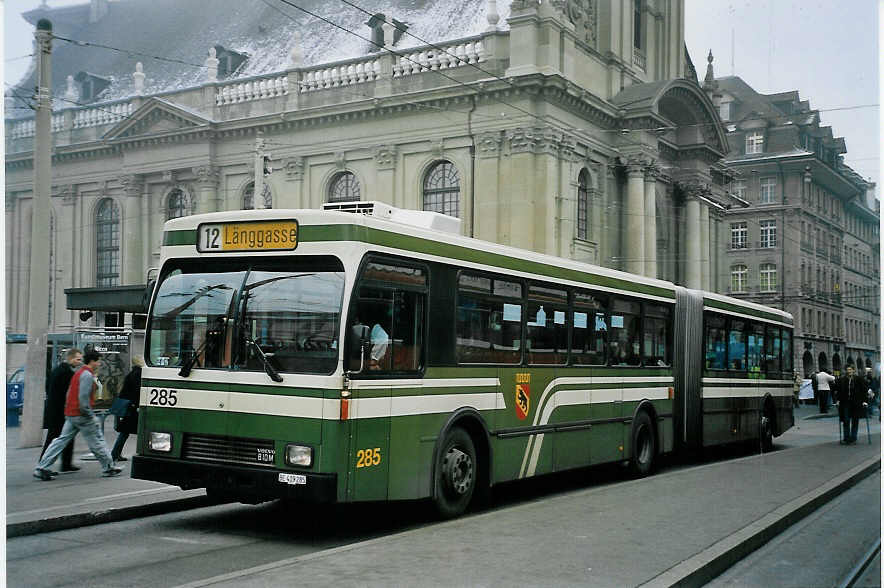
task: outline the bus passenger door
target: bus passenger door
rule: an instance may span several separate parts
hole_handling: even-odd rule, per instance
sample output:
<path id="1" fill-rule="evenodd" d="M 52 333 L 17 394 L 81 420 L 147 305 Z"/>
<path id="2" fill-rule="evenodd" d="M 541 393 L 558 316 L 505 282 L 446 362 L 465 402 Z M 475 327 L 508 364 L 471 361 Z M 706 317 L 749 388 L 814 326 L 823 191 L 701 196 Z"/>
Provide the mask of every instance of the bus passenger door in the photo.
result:
<path id="1" fill-rule="evenodd" d="M 416 463 L 414 442 L 414 412 L 420 401 L 421 384 L 419 376 L 423 360 L 426 323 L 426 273 L 424 269 L 378 260 L 365 264 L 351 307 L 350 330 L 358 329 L 366 335 L 362 370 L 352 381 L 350 406 L 351 432 L 348 494 L 352 500 L 362 501 L 415 497 L 415 492 L 408 484 L 417 484 L 418 477 L 410 470 Z M 399 443 L 393 444 L 394 430 Z M 358 370 L 360 365 L 354 365 L 350 370 Z"/>
<path id="2" fill-rule="evenodd" d="M 348 469 L 350 473 L 348 494 L 352 500 L 362 501 L 383 500 L 388 498 L 387 482 L 388 478 L 391 401 L 391 387 L 387 380 L 362 380 L 353 382 L 351 389 L 350 411 L 351 433 Z"/>

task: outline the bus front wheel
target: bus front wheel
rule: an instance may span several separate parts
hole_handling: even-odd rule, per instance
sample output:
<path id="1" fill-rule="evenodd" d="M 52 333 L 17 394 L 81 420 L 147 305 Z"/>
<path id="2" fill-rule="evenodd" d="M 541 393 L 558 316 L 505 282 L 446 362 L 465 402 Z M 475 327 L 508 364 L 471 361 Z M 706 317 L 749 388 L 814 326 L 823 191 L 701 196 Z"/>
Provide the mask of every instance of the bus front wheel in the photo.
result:
<path id="1" fill-rule="evenodd" d="M 653 469 L 656 452 L 656 439 L 653 426 L 650 418 L 647 412 L 643 411 L 638 414 L 633 422 L 632 435 L 632 455 L 629 464 L 631 473 L 636 477 L 643 477 L 649 475 Z"/>
<path id="2" fill-rule="evenodd" d="M 470 503 L 476 486 L 477 472 L 476 451 L 471 437 L 463 429 L 455 427 L 448 431 L 441 446 L 435 466 L 435 480 L 434 503 L 439 514 L 444 518 L 452 518 L 458 516 L 464 512 Z"/>

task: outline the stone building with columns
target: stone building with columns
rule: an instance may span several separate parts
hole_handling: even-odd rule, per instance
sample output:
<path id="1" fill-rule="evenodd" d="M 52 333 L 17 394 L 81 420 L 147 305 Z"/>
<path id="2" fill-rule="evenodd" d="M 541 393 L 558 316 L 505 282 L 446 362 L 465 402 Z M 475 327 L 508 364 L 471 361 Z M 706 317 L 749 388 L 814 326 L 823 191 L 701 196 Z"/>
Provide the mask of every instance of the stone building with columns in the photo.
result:
<path id="1" fill-rule="evenodd" d="M 726 249 L 719 279 L 727 294 L 790 311 L 795 320 L 794 364 L 805 376 L 823 369 L 839 374 L 849 365 L 880 370 L 880 267 L 879 202 L 875 195 L 875 186 L 844 164 L 843 155 L 847 150 L 845 139 L 834 135 L 831 127 L 822 125 L 820 113 L 795 91 L 760 95 L 739 77 L 713 78 L 711 67 L 703 86 L 717 98 L 731 149 L 725 161 L 734 174 L 733 193 L 748 203 L 746 207 L 728 209 L 725 216 Z"/>
<path id="2" fill-rule="evenodd" d="M 331 200 L 380 200 L 399 207 L 432 210 L 460 217 L 465 235 L 665 279 L 694 288 L 719 290 L 723 214 L 735 201 L 726 190 L 732 179 L 722 161 L 729 149 L 713 95 L 702 90 L 684 43 L 684 0 L 422 0 L 406 2 L 363 0 L 361 9 L 309 0 L 292 5 L 215 0 L 185 13 L 176 0 L 93 1 L 75 6 L 37 9 L 25 15 L 31 23 L 42 17 L 53 21 L 52 220 L 45 235 L 30 235 L 34 123 L 28 108 L 33 71 L 6 94 L 6 216 L 7 342 L 26 330 L 28 245 L 33 238 L 51 239 L 51 331 L 60 335 L 86 325 L 144 326 L 138 313 L 95 312 L 91 318 L 65 306 L 65 290 L 94 288 L 97 295 L 144 284 L 147 269 L 158 265 L 162 222 L 181 215 L 264 206 L 276 208 L 316 208 Z M 273 172 L 265 178 L 256 162 L 266 159 Z M 257 168 L 262 197 L 254 197 Z M 12 368 L 17 352 L 7 343 Z"/>

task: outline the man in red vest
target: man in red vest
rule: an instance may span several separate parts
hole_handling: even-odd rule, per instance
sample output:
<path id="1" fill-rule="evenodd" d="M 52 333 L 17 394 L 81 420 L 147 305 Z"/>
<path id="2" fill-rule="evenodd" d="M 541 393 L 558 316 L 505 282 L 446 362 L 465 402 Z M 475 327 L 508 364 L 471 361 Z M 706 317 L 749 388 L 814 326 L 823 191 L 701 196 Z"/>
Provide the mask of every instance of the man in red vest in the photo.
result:
<path id="1" fill-rule="evenodd" d="M 46 482 L 53 479 L 48 469 L 78 432 L 82 434 L 92 452 L 101 464 L 104 477 L 118 476 L 122 470 L 116 467 L 105 442 L 98 419 L 92 409 L 96 388 L 95 372 L 100 364 L 100 354 L 92 350 L 86 352 L 83 358 L 84 365 L 75 373 L 68 388 L 64 411 L 65 422 L 60 435 L 53 440 L 38 463 L 33 476 Z"/>

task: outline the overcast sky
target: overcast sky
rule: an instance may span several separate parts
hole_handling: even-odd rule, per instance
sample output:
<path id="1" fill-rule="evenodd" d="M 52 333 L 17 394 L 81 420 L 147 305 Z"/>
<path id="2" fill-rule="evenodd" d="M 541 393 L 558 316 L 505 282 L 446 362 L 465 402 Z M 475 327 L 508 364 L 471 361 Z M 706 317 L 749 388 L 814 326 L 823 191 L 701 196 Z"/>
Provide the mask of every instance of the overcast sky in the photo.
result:
<path id="1" fill-rule="evenodd" d="M 801 98 L 821 111 L 821 124 L 832 126 L 834 135 L 844 137 L 847 147 L 846 162 L 863 176 L 879 183 L 881 130 L 879 112 L 878 4 L 884 0 L 686 0 L 686 42 L 701 81 L 705 74 L 707 52 L 712 49 L 716 76 L 738 75 L 761 94 L 798 89 Z M 4 82 L 13 84 L 20 80 L 30 63 L 29 59 L 15 59 L 32 52 L 33 28 L 20 17 L 20 13 L 38 6 L 40 0 L 4 0 Z M 82 0 L 48 0 L 50 6 L 82 3 Z"/>

